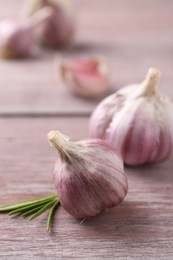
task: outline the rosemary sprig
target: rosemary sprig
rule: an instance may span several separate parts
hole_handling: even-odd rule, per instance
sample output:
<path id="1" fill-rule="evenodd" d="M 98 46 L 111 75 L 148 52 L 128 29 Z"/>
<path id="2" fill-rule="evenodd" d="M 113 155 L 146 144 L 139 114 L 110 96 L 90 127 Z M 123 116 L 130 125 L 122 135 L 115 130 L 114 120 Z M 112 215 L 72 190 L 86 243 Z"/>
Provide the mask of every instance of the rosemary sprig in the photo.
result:
<path id="1" fill-rule="evenodd" d="M 55 210 L 57 205 L 59 204 L 59 200 L 57 194 L 55 194 L 53 195 L 44 197 L 33 200 L 25 201 L 17 203 L 9 204 L 0 207 L 0 213 L 8 213 L 8 215 L 20 215 L 24 217 L 30 216 L 29 221 L 33 220 L 49 209 L 50 209 L 50 211 L 48 215 L 47 226 L 47 231 L 49 231 L 51 226 L 51 224 L 52 216 Z"/>
<path id="2" fill-rule="evenodd" d="M 26 206 L 33 205 L 38 203 L 47 201 L 53 199 L 51 198 L 55 198 L 58 196 L 55 194 L 53 195 L 39 198 L 34 200 L 24 201 L 17 203 L 7 204 L 3 206 L 0 207 L 0 213 L 7 212 L 11 211 L 9 210 L 14 210 L 14 209 Z"/>

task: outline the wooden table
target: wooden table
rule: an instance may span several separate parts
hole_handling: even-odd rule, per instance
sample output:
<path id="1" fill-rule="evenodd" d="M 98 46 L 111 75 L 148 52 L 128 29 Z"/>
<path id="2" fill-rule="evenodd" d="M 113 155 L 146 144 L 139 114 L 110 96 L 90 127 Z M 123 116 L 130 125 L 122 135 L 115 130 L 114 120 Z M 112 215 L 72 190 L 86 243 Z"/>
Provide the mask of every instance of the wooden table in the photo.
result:
<path id="1" fill-rule="evenodd" d="M 61 52 L 41 49 L 40 58 L 32 60 L 14 61 L 0 60 L 0 204 L 8 203 L 43 196 L 55 192 L 52 176 L 53 165 L 56 155 L 49 146 L 45 136 L 50 129 L 58 129 L 75 139 L 87 138 L 88 134 L 88 117 L 98 101 L 88 101 L 72 96 L 61 82 L 53 62 L 55 55 L 74 57 L 82 55 L 89 55 L 100 54 L 106 56 L 112 68 L 111 80 L 113 89 L 115 90 L 126 84 L 141 81 L 149 66 L 158 66 L 162 72 L 162 76 L 160 88 L 173 99 L 173 71 L 173 35 L 172 31 L 173 23 L 173 2 L 169 0 L 156 0 L 150 1 L 126 0 L 122 1 L 108 0 L 76 0 L 78 8 L 77 17 L 77 32 L 75 41 L 67 50 Z M 133 167 L 125 169 L 129 182 L 129 192 L 124 202 L 119 206 L 81 223 L 70 215 L 61 207 L 56 212 L 51 233 L 47 233 L 45 229 L 46 221 L 46 213 L 31 223 L 21 218 L 12 218 L 0 214 L 0 259 L 133 259 L 173 259 L 173 157 L 164 162 L 147 167 Z M 17 17 L 19 8 L 23 0 L 0 0 L 0 18 Z"/>

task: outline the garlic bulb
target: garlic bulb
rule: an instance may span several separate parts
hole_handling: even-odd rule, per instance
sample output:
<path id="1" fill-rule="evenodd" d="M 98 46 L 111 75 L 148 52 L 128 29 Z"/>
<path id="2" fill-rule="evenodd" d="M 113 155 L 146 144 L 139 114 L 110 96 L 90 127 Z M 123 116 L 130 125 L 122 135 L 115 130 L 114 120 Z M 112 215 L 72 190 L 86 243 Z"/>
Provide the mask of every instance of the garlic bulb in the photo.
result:
<path id="1" fill-rule="evenodd" d="M 48 139 L 51 145 L 55 147 L 59 155 L 54 167 L 54 176 L 55 184 L 60 202 L 67 212 L 76 217 L 83 218 L 97 215 L 99 213 L 105 209 L 115 206 L 122 202 L 126 195 L 128 187 L 126 176 L 124 174 L 122 158 L 114 151 L 109 144 L 103 140 L 86 140 L 75 142 L 72 141 L 58 131 L 52 131 L 48 133 Z"/>
<path id="2" fill-rule="evenodd" d="M 29 16 L 33 14 L 38 11 L 41 7 L 47 6 L 51 7 L 53 10 L 52 14 L 47 21 L 42 27 L 39 34 L 39 42 L 46 46 L 53 48 L 63 47 L 69 43 L 70 43 L 73 37 L 75 29 L 74 16 L 74 10 L 72 0 L 27 0 L 26 4 L 25 5 L 25 15 Z"/>
<path id="3" fill-rule="evenodd" d="M 31 17 L 23 21 L 19 21 L 5 20 L 0 23 L 0 56 L 4 58 L 21 58 L 26 57 L 32 55 L 33 52 L 35 47 L 36 47 L 35 42 L 34 32 L 35 28 L 45 21 L 52 13 L 52 11 L 49 7 L 45 7 Z"/>
<path id="4" fill-rule="evenodd" d="M 150 68 L 145 79 L 141 84 L 131 85 L 121 89 L 114 94 L 108 97 L 99 104 L 93 113 L 90 120 L 90 138 L 100 138 L 105 139 L 114 147 L 119 150 L 125 163 L 129 165 L 138 165 L 146 163 L 157 162 L 165 159 L 169 157 L 172 151 L 173 143 L 173 127 L 172 116 L 173 106 L 169 99 L 158 90 L 157 86 L 160 75 L 159 69 Z"/>
<path id="5" fill-rule="evenodd" d="M 60 69 L 60 74 L 67 87 L 71 90 L 71 92 L 75 94 L 83 97 L 92 98 L 98 97 L 106 93 L 110 87 L 109 82 L 109 70 L 107 62 L 102 58 L 80 58 L 78 59 L 66 60 L 62 60 L 59 65 Z"/>

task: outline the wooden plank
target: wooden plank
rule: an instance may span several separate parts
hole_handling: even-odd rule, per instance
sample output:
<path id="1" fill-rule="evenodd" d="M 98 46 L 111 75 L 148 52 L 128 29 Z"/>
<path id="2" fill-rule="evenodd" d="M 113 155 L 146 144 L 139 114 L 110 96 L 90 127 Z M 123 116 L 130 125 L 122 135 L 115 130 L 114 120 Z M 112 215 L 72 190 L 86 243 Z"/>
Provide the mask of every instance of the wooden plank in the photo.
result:
<path id="1" fill-rule="evenodd" d="M 166 259 L 173 260 L 173 224 L 172 220 L 173 210 L 173 202 L 172 198 L 173 192 L 172 185 L 173 177 L 172 173 L 173 163 L 173 158 L 162 163 L 144 167 L 130 167 L 125 169 L 129 182 L 129 191 L 124 203 L 117 207 L 105 212 L 94 218 L 87 219 L 82 223 L 69 215 L 61 206 L 55 215 L 52 233 L 48 234 L 45 230 L 46 220 L 46 214 L 31 223 L 19 218 L 11 218 L 0 214 L 0 259 L 45 259 L 113 259 Z M 88 118 L 78 117 L 56 118 L 27 118 L 0 119 L 0 204 L 8 203 L 18 200 L 29 199 L 55 192 L 51 173 L 56 155 L 46 140 L 46 133 L 51 129 L 58 129 L 69 135 L 74 139 L 87 138 Z"/>
<path id="2" fill-rule="evenodd" d="M 53 64 L 54 57 L 60 55 L 63 57 L 77 57 L 83 55 L 87 56 L 99 54 L 103 55 L 109 60 L 111 67 L 111 83 L 113 91 L 126 84 L 142 80 L 149 66 L 157 66 L 163 71 L 162 87 L 169 96 L 173 97 L 171 85 L 173 81 L 172 66 L 173 68 L 173 56 L 172 52 L 173 38 L 172 30 L 173 22 L 172 10 L 173 6 L 173 2 L 169 0 L 156 0 L 150 1 L 126 0 L 122 1 L 106 0 L 91 0 L 83 1 L 75 0 L 78 7 L 77 18 L 77 32 L 75 42 L 67 49 L 62 52 L 45 50 L 41 49 L 40 58 L 32 60 L 14 61 L 0 60 L 0 114 L 64 114 L 89 114 L 95 106 L 98 100 L 92 101 L 84 100 L 73 96 L 68 92 L 67 88 L 63 85 Z M 19 16 L 19 11 L 22 0 L 12 0 L 14 1 L 0 0 L 0 18 L 12 17 L 14 18 Z"/>

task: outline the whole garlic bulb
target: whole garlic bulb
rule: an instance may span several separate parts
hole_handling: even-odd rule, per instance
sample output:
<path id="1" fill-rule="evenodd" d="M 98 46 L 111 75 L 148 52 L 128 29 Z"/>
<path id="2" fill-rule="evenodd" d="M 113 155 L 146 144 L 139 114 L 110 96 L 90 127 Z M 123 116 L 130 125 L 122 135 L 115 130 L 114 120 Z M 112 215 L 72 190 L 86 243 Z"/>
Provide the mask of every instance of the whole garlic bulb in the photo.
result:
<path id="1" fill-rule="evenodd" d="M 29 18 L 25 20 L 19 21 L 7 20 L 1 21 L 0 26 L 0 56 L 4 58 L 21 58 L 26 57 L 32 55 L 36 46 L 35 41 L 34 32 L 36 27 L 45 22 L 46 19 L 52 14 L 52 10 L 48 7 L 45 7 Z"/>
<path id="2" fill-rule="evenodd" d="M 173 106 L 169 99 L 158 90 L 157 86 L 160 75 L 159 69 L 150 68 L 145 79 L 142 83 L 128 86 L 121 89 L 114 94 L 108 97 L 99 104 L 93 113 L 90 120 L 90 138 L 100 138 L 105 139 L 114 147 L 119 150 L 125 163 L 129 165 L 138 165 L 146 163 L 157 162 L 165 159 L 169 157 L 172 151 L 173 145 L 173 128 L 172 116 Z"/>
<path id="3" fill-rule="evenodd" d="M 51 145 L 55 147 L 59 155 L 54 167 L 54 176 L 55 184 L 60 202 L 67 212 L 76 217 L 83 218 L 97 215 L 99 213 L 105 209 L 118 205 L 124 200 L 128 188 L 127 179 L 124 173 L 122 158 L 113 150 L 109 144 L 103 140 L 86 140 L 75 142 L 70 141 L 68 138 L 57 131 L 52 131 L 48 133 L 48 139 Z"/>
<path id="4" fill-rule="evenodd" d="M 46 46 L 53 48 L 63 47 L 71 42 L 72 39 L 74 35 L 75 30 L 74 13 L 74 8 L 72 0 L 27 0 L 26 4 L 25 5 L 25 15 L 29 16 L 32 15 L 36 12 L 43 7 L 48 6 L 52 8 L 53 10 L 52 14 L 47 21 L 42 27 L 38 35 L 39 41 L 41 43 Z"/>
<path id="5" fill-rule="evenodd" d="M 103 58 L 98 57 L 94 57 L 92 58 L 85 58 L 71 59 L 67 59 L 61 60 L 59 66 L 61 78 L 62 78 L 65 84 L 70 90 L 73 94 L 87 98 L 94 98 L 99 97 L 107 92 L 110 87 L 109 82 L 109 67 L 105 59 Z"/>

